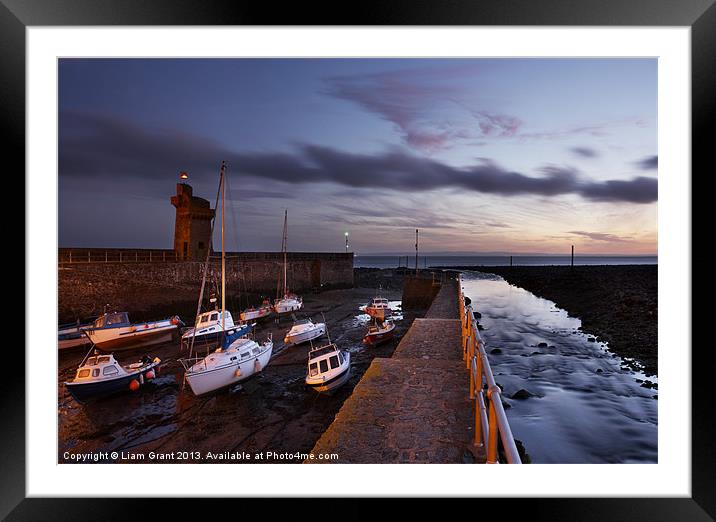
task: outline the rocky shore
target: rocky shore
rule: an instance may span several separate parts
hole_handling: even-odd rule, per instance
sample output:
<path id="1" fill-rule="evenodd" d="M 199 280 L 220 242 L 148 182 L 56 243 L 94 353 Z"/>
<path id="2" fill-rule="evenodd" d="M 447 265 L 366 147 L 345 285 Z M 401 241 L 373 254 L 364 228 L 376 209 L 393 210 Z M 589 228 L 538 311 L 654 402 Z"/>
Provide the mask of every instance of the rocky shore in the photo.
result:
<path id="1" fill-rule="evenodd" d="M 500 275 L 511 284 L 525 289 L 539 296 L 555 302 L 557 306 L 566 310 L 572 315 L 581 319 L 583 331 L 591 333 L 600 341 L 607 342 L 610 350 L 622 357 L 633 358 L 643 364 L 643 371 L 648 375 L 656 375 L 658 371 L 658 330 L 657 281 L 658 269 L 656 265 L 602 265 L 598 266 L 499 266 L 459 267 Z M 626 362 L 634 370 L 636 365 Z"/>

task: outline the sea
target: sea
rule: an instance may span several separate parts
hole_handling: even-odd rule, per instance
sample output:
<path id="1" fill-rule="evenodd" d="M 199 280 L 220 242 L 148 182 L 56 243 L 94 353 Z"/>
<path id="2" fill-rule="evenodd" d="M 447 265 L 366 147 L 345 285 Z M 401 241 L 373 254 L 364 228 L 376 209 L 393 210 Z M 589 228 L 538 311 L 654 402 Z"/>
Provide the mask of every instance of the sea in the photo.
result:
<path id="1" fill-rule="evenodd" d="M 418 264 L 419 268 L 443 266 L 510 266 L 510 255 L 468 255 L 464 256 L 446 255 L 428 255 L 418 257 Z M 658 256 L 574 256 L 574 265 L 658 265 Z M 355 255 L 354 260 L 354 267 L 361 268 L 395 268 L 401 266 L 415 267 L 415 256 Z M 571 265 L 571 255 L 564 256 L 524 255 L 522 256 L 512 256 L 512 266 L 527 266 Z"/>

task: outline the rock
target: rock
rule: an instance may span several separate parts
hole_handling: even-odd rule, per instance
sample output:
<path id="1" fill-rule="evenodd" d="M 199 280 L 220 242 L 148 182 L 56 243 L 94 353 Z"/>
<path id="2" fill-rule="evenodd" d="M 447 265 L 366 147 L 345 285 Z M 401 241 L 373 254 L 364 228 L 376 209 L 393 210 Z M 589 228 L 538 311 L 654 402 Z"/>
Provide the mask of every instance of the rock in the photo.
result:
<path id="1" fill-rule="evenodd" d="M 480 312 L 475 312 L 474 314 L 477 319 L 480 319 L 482 316 Z"/>
<path id="2" fill-rule="evenodd" d="M 596 339 L 594 337 L 590 337 L 586 340 L 589 342 L 596 342 Z"/>
<path id="3" fill-rule="evenodd" d="M 508 409 L 511 408 L 511 404 L 503 400 L 501 401 L 504 409 Z"/>
<path id="4" fill-rule="evenodd" d="M 518 439 L 515 439 L 515 445 L 518 451 L 518 453 L 523 464 L 527 464 L 531 463 L 531 458 L 527 452 L 522 441 Z"/>
<path id="5" fill-rule="evenodd" d="M 502 352 L 503 351 L 499 348 L 495 348 L 490 351 L 491 354 L 501 354 Z"/>
<path id="6" fill-rule="evenodd" d="M 603 370 L 601 368 L 597 368 L 599 369 L 596 369 L 596 373 L 603 373 Z"/>
<path id="7" fill-rule="evenodd" d="M 533 396 L 533 394 L 524 389 L 520 389 L 512 395 L 512 399 L 520 400 L 524 400 L 528 398 Z"/>
<path id="8" fill-rule="evenodd" d="M 484 328 L 481 324 L 477 324 L 477 327 L 479 331 L 485 330 L 484 329 Z"/>
<path id="9" fill-rule="evenodd" d="M 548 344 L 545 342 L 541 342 L 537 344 L 537 347 L 544 348 L 548 347 Z"/>

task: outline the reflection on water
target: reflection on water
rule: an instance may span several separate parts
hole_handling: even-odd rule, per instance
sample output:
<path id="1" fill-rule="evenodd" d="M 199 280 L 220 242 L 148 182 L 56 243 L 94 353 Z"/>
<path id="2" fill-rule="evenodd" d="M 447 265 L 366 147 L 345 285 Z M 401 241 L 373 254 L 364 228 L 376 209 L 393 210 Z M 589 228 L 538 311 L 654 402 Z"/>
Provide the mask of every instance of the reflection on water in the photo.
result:
<path id="1" fill-rule="evenodd" d="M 607 347 L 580 330 L 581 321 L 556 308 L 553 302 L 538 297 L 491 274 L 464 272 L 462 278 L 464 291 L 481 315 L 482 334 L 496 381 L 504 388 L 505 402 L 511 405 L 507 412 L 514 436 L 523 442 L 534 463 L 648 463 L 657 461 L 657 391 L 642 386 L 643 381 L 657 382 L 656 377 L 649 377 L 621 368 L 622 359 L 609 352 Z M 534 396 L 522 400 L 510 398 L 522 388 Z"/>

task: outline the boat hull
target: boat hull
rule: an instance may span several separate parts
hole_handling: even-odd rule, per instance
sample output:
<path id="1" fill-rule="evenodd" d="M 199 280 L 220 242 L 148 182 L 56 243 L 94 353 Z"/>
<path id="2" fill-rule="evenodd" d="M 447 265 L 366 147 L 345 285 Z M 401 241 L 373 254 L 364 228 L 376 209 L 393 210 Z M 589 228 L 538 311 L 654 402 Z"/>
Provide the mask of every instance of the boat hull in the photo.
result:
<path id="1" fill-rule="evenodd" d="M 176 324 L 171 326 L 144 330 L 129 331 L 118 334 L 111 337 L 89 335 L 96 346 L 105 351 L 117 351 L 128 350 L 171 341 L 177 330 Z"/>
<path id="2" fill-rule="evenodd" d="M 319 338 L 325 334 L 325 326 L 319 326 L 311 330 L 292 335 L 287 335 L 284 339 L 284 343 L 288 345 L 296 345 L 300 344 Z"/>
<path id="3" fill-rule="evenodd" d="M 363 342 L 370 346 L 375 346 L 381 344 L 390 340 L 394 337 L 394 330 L 385 333 L 375 334 L 368 334 L 364 337 Z"/>
<path id="4" fill-rule="evenodd" d="M 262 319 L 270 316 L 274 311 L 269 307 L 263 308 L 256 310 L 245 311 L 240 314 L 241 321 L 247 321 L 251 320 Z"/>
<path id="5" fill-rule="evenodd" d="M 141 384 L 147 382 L 146 373 L 155 368 L 160 363 L 153 363 L 139 371 L 110 380 L 105 380 L 94 382 L 75 383 L 69 382 L 65 383 L 66 388 L 72 397 L 79 402 L 85 402 L 94 399 L 105 397 L 124 392 L 130 391 L 130 384 L 133 380 L 137 380 Z"/>
<path id="6" fill-rule="evenodd" d="M 273 347 L 272 345 L 256 356 L 240 361 L 231 361 L 225 365 L 216 368 L 212 368 L 205 371 L 188 371 L 185 375 L 186 379 L 195 395 L 202 395 L 222 389 L 238 383 L 263 370 L 269 362 L 272 354 Z"/>
<path id="7" fill-rule="evenodd" d="M 314 382 L 307 379 L 306 384 L 318 393 L 329 393 L 337 389 L 345 384 L 349 380 L 351 372 L 351 367 L 349 363 L 343 372 L 327 381 L 318 382 Z"/>
<path id="8" fill-rule="evenodd" d="M 87 345 L 92 343 L 83 333 L 81 337 L 77 337 L 58 340 L 58 350 L 65 350 Z"/>

